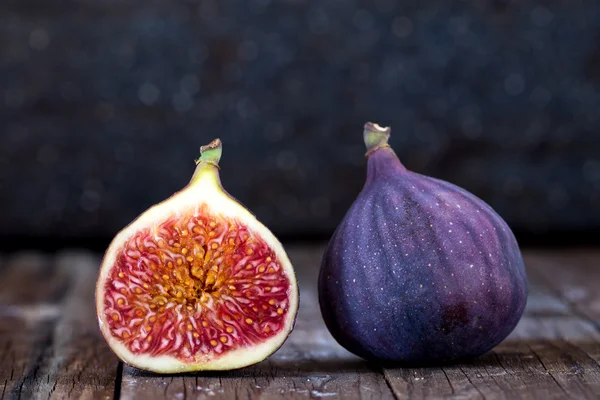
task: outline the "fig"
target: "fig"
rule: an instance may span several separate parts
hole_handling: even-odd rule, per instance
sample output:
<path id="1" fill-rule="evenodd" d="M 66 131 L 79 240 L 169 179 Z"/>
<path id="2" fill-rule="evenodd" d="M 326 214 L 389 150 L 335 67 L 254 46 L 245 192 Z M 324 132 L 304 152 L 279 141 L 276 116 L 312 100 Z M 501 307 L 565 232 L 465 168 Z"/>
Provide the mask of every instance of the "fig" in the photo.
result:
<path id="1" fill-rule="evenodd" d="M 193 177 L 187 186 L 164 201 L 150 208 L 117 234 L 106 251 L 100 270 L 96 288 L 96 308 L 100 329 L 109 346 L 122 361 L 140 369 L 161 373 L 169 373 L 202 370 L 227 370 L 244 367 L 263 360 L 279 348 L 293 329 L 298 307 L 298 289 L 293 268 L 282 246 L 273 234 L 239 203 L 224 190 L 220 181 L 218 165 L 222 150 L 221 141 L 217 139 L 203 147 Z"/>
<path id="2" fill-rule="evenodd" d="M 402 164 L 388 143 L 390 129 L 367 122 L 364 133 L 368 161 L 366 183 L 333 235 L 324 254 L 319 275 L 319 302 L 326 326 L 337 341 L 349 351 L 363 358 L 384 363 L 415 365 L 440 364 L 478 356 L 486 352 L 502 341 L 513 330 L 523 313 L 527 298 L 528 284 L 520 251 L 513 233 L 501 217 L 489 206 L 471 193 L 450 183 L 409 171 Z"/>

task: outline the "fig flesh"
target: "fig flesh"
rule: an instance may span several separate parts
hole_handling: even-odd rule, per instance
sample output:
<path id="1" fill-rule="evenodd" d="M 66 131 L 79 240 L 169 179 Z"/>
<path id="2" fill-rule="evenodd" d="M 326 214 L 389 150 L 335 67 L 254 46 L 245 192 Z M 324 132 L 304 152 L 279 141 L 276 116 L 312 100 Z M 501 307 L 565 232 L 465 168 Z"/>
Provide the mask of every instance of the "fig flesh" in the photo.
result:
<path id="1" fill-rule="evenodd" d="M 203 370 L 226 370 L 243 367 L 262 361 L 281 346 L 293 328 L 298 307 L 298 290 L 293 268 L 282 246 L 271 232 L 221 187 L 218 164 L 221 154 L 221 142 L 217 139 L 210 144 L 202 147 L 195 173 L 187 186 L 166 200 L 150 208 L 115 236 L 106 253 L 100 271 L 96 289 L 97 316 L 102 333 L 111 348 L 124 362 L 144 370 L 163 373 Z"/>
<path id="2" fill-rule="evenodd" d="M 385 362 L 413 365 L 438 364 L 478 356 L 488 351 L 509 335 L 523 314 L 527 296 L 527 280 L 519 248 L 511 229 L 492 208 L 467 191 L 447 182 L 408 171 L 387 143 L 390 130 L 367 122 L 364 133 L 368 160 L 367 178 L 363 189 L 336 230 L 324 254 L 319 277 L 319 302 L 326 325 L 336 340 L 348 350 L 363 358 Z"/>

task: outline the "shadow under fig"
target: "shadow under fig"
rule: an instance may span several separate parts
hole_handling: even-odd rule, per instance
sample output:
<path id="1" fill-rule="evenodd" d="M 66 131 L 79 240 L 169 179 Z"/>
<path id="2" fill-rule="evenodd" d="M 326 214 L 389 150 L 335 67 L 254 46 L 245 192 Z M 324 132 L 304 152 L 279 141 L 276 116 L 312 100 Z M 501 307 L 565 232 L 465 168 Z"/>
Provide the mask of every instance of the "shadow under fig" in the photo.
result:
<path id="1" fill-rule="evenodd" d="M 311 375 L 347 373 L 360 373 L 379 372 L 381 368 L 377 365 L 362 359 L 350 357 L 346 358 L 318 359 L 303 358 L 305 359 L 282 359 L 266 360 L 255 365 L 228 371 L 202 371 L 177 374 L 158 374 L 140 370 L 133 367 L 127 367 L 127 373 L 136 377 L 184 377 L 227 378 L 256 378 L 265 377 L 269 378 L 288 377 L 303 377 Z"/>
<path id="2" fill-rule="evenodd" d="M 537 353 L 550 350 L 554 353 L 558 350 L 562 357 L 567 359 L 584 358 L 591 360 L 584 349 L 598 348 L 598 342 L 591 340 L 568 341 L 559 338 L 550 340 L 546 339 L 532 340 L 509 340 L 502 343 L 490 351 L 476 358 L 454 360 L 446 362 L 426 363 L 386 363 L 364 360 L 353 356 L 324 359 L 300 358 L 278 359 L 274 357 L 252 366 L 229 371 L 205 371 L 177 374 L 157 374 L 139 370 L 133 367 L 127 367 L 126 375 L 137 377 L 154 377 L 158 378 L 173 377 L 194 377 L 227 379 L 251 378 L 249 379 L 266 378 L 270 379 L 279 378 L 312 377 L 346 374 L 382 373 L 382 369 L 398 370 L 418 369 L 424 371 L 429 369 L 450 368 L 479 369 L 500 368 L 504 370 L 514 368 L 516 364 L 520 370 L 533 370 L 543 368 Z"/>

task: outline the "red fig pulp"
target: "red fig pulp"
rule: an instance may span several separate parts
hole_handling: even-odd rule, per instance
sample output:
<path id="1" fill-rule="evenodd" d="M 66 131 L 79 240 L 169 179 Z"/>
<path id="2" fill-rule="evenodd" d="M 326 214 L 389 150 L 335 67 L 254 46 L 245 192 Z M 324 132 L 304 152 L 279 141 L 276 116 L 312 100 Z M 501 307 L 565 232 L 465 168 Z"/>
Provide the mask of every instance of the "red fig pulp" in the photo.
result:
<path id="1" fill-rule="evenodd" d="M 365 126 L 364 137 L 367 148 L 368 170 L 365 186 L 335 232 L 324 255 L 319 278 L 319 300 L 325 322 L 332 335 L 348 350 L 366 359 L 409 364 L 425 364 L 446 362 L 481 355 L 503 340 L 514 328 L 524 311 L 527 295 L 527 280 L 519 247 L 509 227 L 493 209 L 472 194 L 452 184 L 409 171 L 403 166 L 387 143 L 390 130 L 370 123 Z"/>
<path id="2" fill-rule="evenodd" d="M 96 293 L 98 321 L 103 334 L 112 350 L 124 361 L 139 368 L 157 372 L 178 372 L 198 370 L 217 370 L 238 368 L 261 361 L 278 349 L 292 330 L 298 306 L 298 291 L 293 269 L 281 245 L 266 227 L 222 189 L 218 174 L 218 163 L 221 152 L 220 140 L 204 147 L 195 174 L 188 186 L 165 201 L 149 209 L 117 235 L 107 250 L 99 276 Z"/>

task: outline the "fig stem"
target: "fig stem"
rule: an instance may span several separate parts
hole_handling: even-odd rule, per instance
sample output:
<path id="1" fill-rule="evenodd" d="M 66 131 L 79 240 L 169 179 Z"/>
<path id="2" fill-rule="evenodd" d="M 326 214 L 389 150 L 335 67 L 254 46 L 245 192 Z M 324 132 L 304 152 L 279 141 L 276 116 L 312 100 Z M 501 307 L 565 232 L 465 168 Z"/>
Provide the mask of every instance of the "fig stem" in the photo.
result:
<path id="1" fill-rule="evenodd" d="M 388 143 L 389 136 L 391 131 L 390 127 L 382 127 L 375 123 L 367 122 L 364 127 L 364 131 L 363 135 L 365 144 L 367 149 L 365 156 L 369 156 L 375 151 L 381 148 L 390 147 Z"/>
<path id="2" fill-rule="evenodd" d="M 200 152 L 201 154 L 199 159 L 195 161 L 197 165 L 203 162 L 211 164 L 217 167 L 219 163 L 222 153 L 222 144 L 221 139 L 217 138 L 208 144 L 200 147 Z"/>

